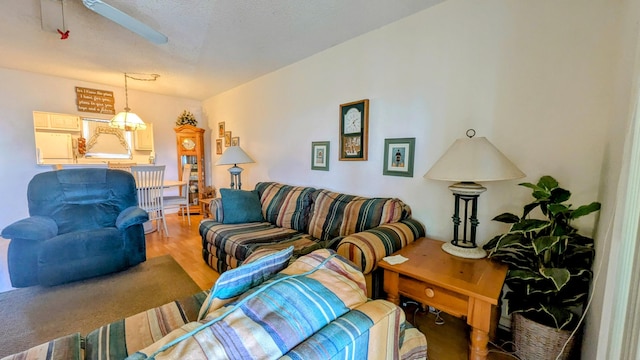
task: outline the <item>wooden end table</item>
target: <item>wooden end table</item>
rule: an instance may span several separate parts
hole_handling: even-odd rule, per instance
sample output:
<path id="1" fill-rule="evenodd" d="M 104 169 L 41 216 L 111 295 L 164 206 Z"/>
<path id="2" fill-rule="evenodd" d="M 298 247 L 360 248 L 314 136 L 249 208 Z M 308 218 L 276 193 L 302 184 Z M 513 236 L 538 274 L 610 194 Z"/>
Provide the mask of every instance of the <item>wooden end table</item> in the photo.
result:
<path id="1" fill-rule="evenodd" d="M 212 216 L 211 213 L 210 207 L 211 201 L 215 198 L 209 198 L 205 199 L 201 199 L 200 201 L 202 205 L 203 214 L 203 218 L 207 218 Z"/>
<path id="2" fill-rule="evenodd" d="M 492 328 L 493 312 L 496 308 L 507 272 L 507 266 L 487 259 L 468 259 L 456 257 L 446 253 L 441 248 L 443 242 L 421 237 L 394 254 L 398 254 L 410 259 L 402 264 L 392 265 L 382 260 L 377 265 L 384 269 L 384 282 L 383 287 L 390 301 L 399 305 L 401 295 L 438 309 L 457 317 L 466 317 L 467 324 L 471 326 L 471 337 L 469 360 L 487 359 L 489 334 Z"/>

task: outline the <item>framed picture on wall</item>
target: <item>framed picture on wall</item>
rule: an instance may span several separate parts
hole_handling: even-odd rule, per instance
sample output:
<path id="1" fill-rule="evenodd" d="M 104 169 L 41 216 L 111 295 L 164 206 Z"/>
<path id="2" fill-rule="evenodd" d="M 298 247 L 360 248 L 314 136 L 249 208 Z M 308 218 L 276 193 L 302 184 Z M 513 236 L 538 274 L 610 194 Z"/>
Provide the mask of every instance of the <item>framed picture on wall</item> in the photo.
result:
<path id="1" fill-rule="evenodd" d="M 368 154 L 368 115 L 369 100 L 366 99 L 343 104 L 340 105 L 339 132 L 339 160 L 344 161 L 366 161 Z"/>
<path id="2" fill-rule="evenodd" d="M 415 142 L 415 138 L 400 138 L 396 139 L 385 139 L 384 150 L 384 162 L 383 175 L 413 177 Z"/>
<path id="3" fill-rule="evenodd" d="M 216 139 L 216 154 L 218 155 L 222 155 L 223 151 L 222 143 L 222 139 Z"/>
<path id="4" fill-rule="evenodd" d="M 232 139 L 231 131 L 225 131 L 224 136 L 224 143 L 225 147 L 227 147 L 231 146 L 231 137 Z"/>
<path id="5" fill-rule="evenodd" d="M 311 167 L 312 170 L 318 170 L 329 171 L 329 161 L 330 141 L 325 141 L 323 142 L 312 142 L 312 146 Z"/>
<path id="6" fill-rule="evenodd" d="M 225 122 L 219 122 L 218 125 L 218 138 L 224 138 L 225 132 Z"/>
<path id="7" fill-rule="evenodd" d="M 240 143 L 239 137 L 232 137 L 231 140 L 231 146 L 239 146 L 239 141 Z"/>

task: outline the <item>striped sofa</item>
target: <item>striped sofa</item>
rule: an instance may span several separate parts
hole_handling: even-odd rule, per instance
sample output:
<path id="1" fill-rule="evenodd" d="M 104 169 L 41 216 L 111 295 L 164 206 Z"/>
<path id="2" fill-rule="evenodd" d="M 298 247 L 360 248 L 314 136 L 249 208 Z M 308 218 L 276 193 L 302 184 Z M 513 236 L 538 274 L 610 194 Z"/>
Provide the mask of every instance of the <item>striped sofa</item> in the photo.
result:
<path id="1" fill-rule="evenodd" d="M 382 272 L 377 269 L 378 261 L 425 235 L 425 227 L 419 222 L 411 218 L 410 207 L 397 198 L 367 198 L 308 187 L 294 186 L 273 182 L 259 182 L 255 188 L 260 200 L 265 221 L 239 224 L 225 224 L 221 197 L 212 200 L 210 206 L 211 217 L 200 222 L 199 231 L 202 238 L 203 256 L 206 263 L 220 273 L 238 266 L 249 256 L 255 252 L 283 249 L 294 245 L 294 258 L 321 248 L 329 248 L 356 264 L 365 275 L 368 297 L 377 298 L 382 295 Z"/>
<path id="2" fill-rule="evenodd" d="M 364 276 L 353 264 L 331 250 L 321 249 L 290 262 L 294 249 L 290 247 L 283 250 L 266 252 L 261 256 L 252 256 L 244 265 L 222 275 L 212 289 L 105 325 L 91 332 L 83 339 L 79 333 L 64 337 L 8 357 L 2 360 L 85 359 L 89 360 L 150 359 L 399 359 L 412 360 L 427 359 L 427 345 L 425 336 L 405 320 L 405 314 L 401 308 L 385 300 L 371 300 L 366 297 Z"/>

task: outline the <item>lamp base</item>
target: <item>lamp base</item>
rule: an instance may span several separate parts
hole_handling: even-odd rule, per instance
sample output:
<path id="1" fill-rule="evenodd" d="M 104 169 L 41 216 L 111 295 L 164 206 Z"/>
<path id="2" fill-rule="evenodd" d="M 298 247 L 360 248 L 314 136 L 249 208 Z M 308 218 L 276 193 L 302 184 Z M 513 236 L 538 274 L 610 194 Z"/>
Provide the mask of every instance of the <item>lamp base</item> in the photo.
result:
<path id="1" fill-rule="evenodd" d="M 442 246 L 443 251 L 455 256 L 464 258 L 475 259 L 480 259 L 486 257 L 486 251 L 480 248 L 476 247 L 462 247 L 454 245 L 450 242 L 445 242 Z"/>

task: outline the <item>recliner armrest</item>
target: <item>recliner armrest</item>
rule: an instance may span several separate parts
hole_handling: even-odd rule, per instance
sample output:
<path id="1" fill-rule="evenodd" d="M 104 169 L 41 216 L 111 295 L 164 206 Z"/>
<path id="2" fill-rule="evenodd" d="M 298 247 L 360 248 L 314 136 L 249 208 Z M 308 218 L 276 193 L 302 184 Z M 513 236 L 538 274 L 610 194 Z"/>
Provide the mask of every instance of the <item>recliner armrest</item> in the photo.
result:
<path id="1" fill-rule="evenodd" d="M 58 234 L 58 227 L 56 222 L 52 218 L 43 216 L 32 216 L 32 217 L 21 219 L 11 224 L 2 230 L 1 237 L 8 239 L 19 239 L 40 241 L 52 238 Z"/>
<path id="2" fill-rule="evenodd" d="M 383 258 L 399 250 L 416 239 L 425 236 L 425 228 L 421 223 L 413 219 L 407 219 L 399 222 L 384 224 L 374 228 L 361 232 L 352 234 L 341 239 L 336 249 L 337 253 L 351 261 L 359 267 L 365 276 L 377 268 L 377 263 Z"/>
<path id="3" fill-rule="evenodd" d="M 142 224 L 148 221 L 149 217 L 147 212 L 137 206 L 132 206 L 122 211 L 120 214 L 119 214 L 115 224 L 118 229 L 124 229 L 133 225 Z"/>

